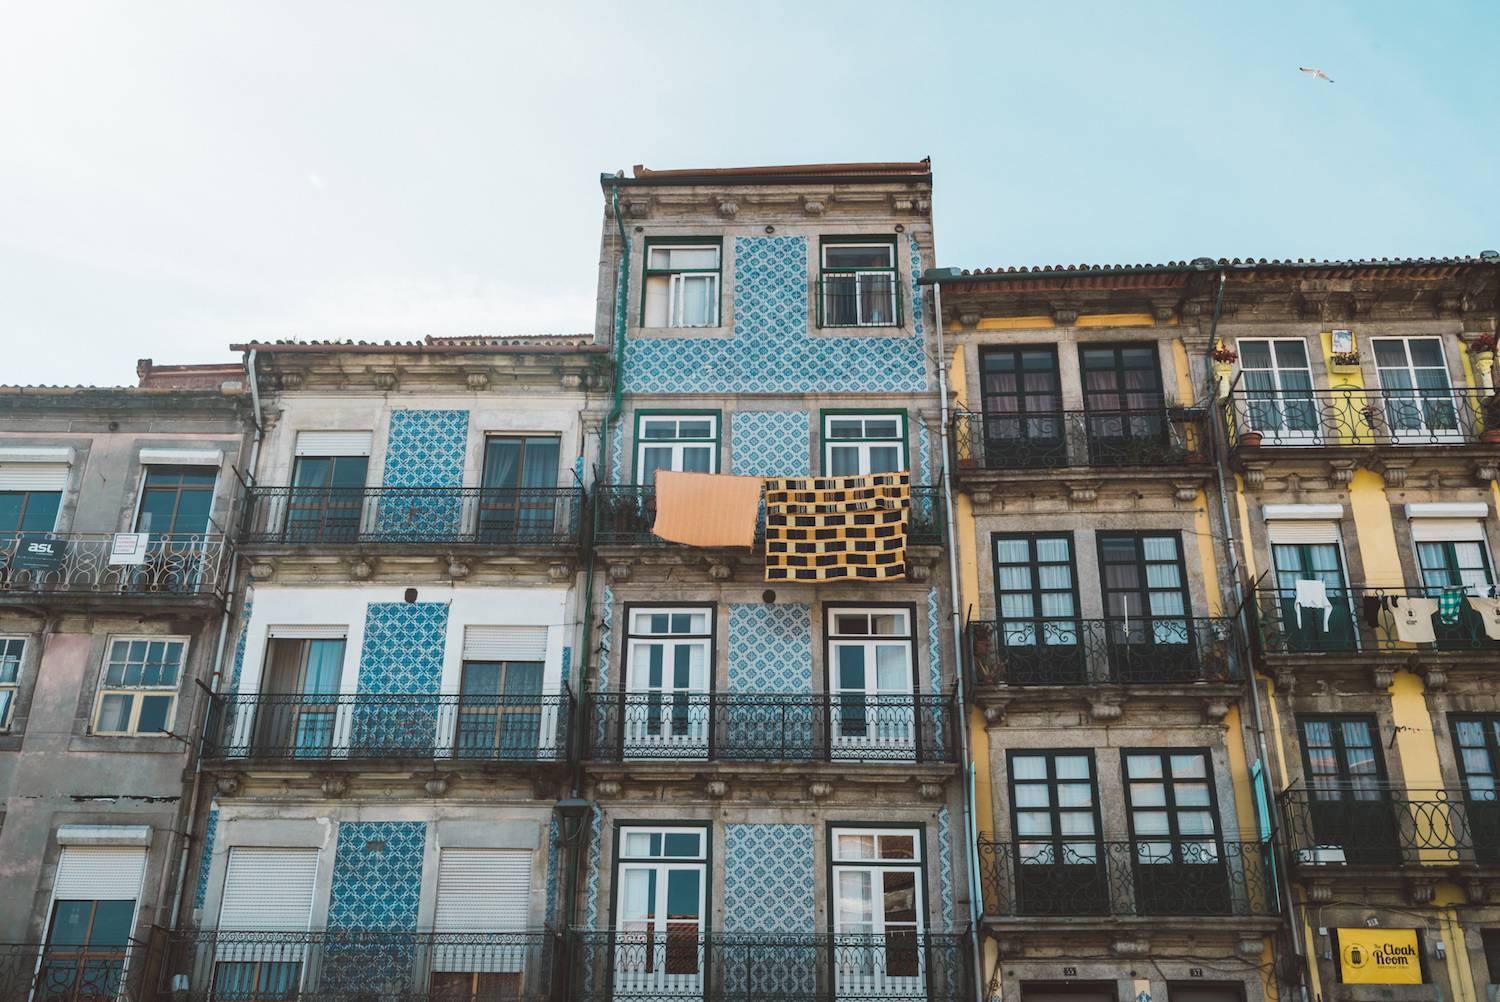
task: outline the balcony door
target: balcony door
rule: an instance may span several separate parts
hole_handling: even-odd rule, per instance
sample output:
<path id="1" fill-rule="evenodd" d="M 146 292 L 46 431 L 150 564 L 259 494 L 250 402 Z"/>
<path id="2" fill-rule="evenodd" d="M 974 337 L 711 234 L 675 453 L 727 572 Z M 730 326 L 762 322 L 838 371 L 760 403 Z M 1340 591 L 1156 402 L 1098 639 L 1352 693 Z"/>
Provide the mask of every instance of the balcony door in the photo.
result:
<path id="1" fill-rule="evenodd" d="M 1081 684 L 1087 681 L 1086 641 L 1083 632 L 1087 626 L 1078 617 L 1078 595 L 1071 534 L 997 534 L 993 541 L 994 548 L 998 637 L 988 639 L 987 647 L 993 651 L 1006 685 Z"/>
<path id="2" fill-rule="evenodd" d="M 1319 849 L 1341 849 L 1346 864 L 1395 865 L 1401 857 L 1394 806 L 1390 798 L 1375 718 L 1356 715 L 1319 715 L 1299 718 L 1308 795 L 1308 819 L 1315 844 Z"/>
<path id="3" fill-rule="evenodd" d="M 984 464 L 989 468 L 1049 468 L 1069 465 L 1058 360 L 1054 347 L 983 348 L 980 352 Z"/>
<path id="4" fill-rule="evenodd" d="M 899 997 L 920 998 L 924 988 L 922 934 L 924 930 L 921 839 L 918 829 L 834 829 L 831 866 L 835 897 L 833 961 L 836 997 L 855 999 Z"/>
<path id="5" fill-rule="evenodd" d="M 829 612 L 831 751 L 833 758 L 862 759 L 913 759 L 917 745 L 917 721 L 914 694 L 912 617 L 908 610 L 899 608 L 835 609 Z"/>
<path id="6" fill-rule="evenodd" d="M 482 542 L 504 543 L 545 541 L 553 535 L 556 527 L 559 454 L 559 439 L 555 436 L 490 436 L 486 442 L 478 520 L 479 535 Z"/>
<path id="7" fill-rule="evenodd" d="M 1452 388 L 1440 337 L 1379 337 L 1371 339 L 1380 385 L 1383 413 L 1392 441 L 1400 445 L 1460 440 L 1464 434 L 1458 404 Z"/>
<path id="8" fill-rule="evenodd" d="M 1235 343 L 1240 356 L 1244 404 L 1235 416 L 1246 423 L 1244 430 L 1261 432 L 1274 445 L 1318 444 L 1322 437 L 1318 405 L 1313 392 L 1313 379 L 1305 341 L 1300 338 L 1242 338 Z"/>
<path id="9" fill-rule="evenodd" d="M 619 726 L 623 739 L 623 755 L 638 758 L 707 757 L 711 724 L 709 708 L 709 673 L 711 662 L 711 607 L 631 610 L 627 647 L 628 667 Z"/>
<path id="10" fill-rule="evenodd" d="M 1273 524 L 1270 529 L 1272 557 L 1276 578 L 1276 603 L 1286 651 L 1350 651 L 1357 648 L 1357 630 L 1352 596 L 1346 579 L 1336 523 L 1309 522 L 1304 524 Z M 1321 582 L 1331 608 L 1327 610 L 1298 604 L 1298 581 Z"/>
<path id="11" fill-rule="evenodd" d="M 613 948 L 613 997 L 617 999 L 658 998 L 662 996 L 702 996 L 704 988 L 704 941 L 707 873 L 706 858 L 706 830 L 699 828 L 631 828 L 619 829 L 616 920 Z"/>
<path id="12" fill-rule="evenodd" d="M 1488 596 L 1492 594 L 1494 579 L 1482 523 L 1478 520 L 1414 519 L 1411 523 L 1423 585 L 1429 598 L 1438 598 L 1456 588 L 1471 596 Z M 1457 648 L 1493 646 L 1487 638 L 1484 621 L 1480 614 L 1466 602 L 1462 602 L 1449 622 L 1441 614 L 1432 619 L 1438 647 Z"/>
<path id="13" fill-rule="evenodd" d="M 1111 680 L 1121 682 L 1193 681 L 1200 673 L 1180 538 L 1177 533 L 1099 533 L 1097 537 L 1106 620 L 1105 629 Z"/>
<path id="14" fill-rule="evenodd" d="M 1110 896 L 1102 844 L 1094 758 L 1090 751 L 1009 752 L 1010 790 L 1013 816 L 1015 884 L 1018 909 L 1021 915 L 1081 916 L 1110 914 Z"/>
<path id="15" fill-rule="evenodd" d="M 1467 838 L 1478 862 L 1490 864 L 1500 863 L 1500 779 L 1500 715 L 1476 715 L 1451 717 L 1455 752 L 1463 785 L 1464 806 L 1467 824 L 1453 824 L 1455 840 Z"/>
<path id="16" fill-rule="evenodd" d="M 461 686 L 456 733 L 456 755 L 462 757 L 512 760 L 537 758 L 541 733 L 543 661 L 466 661 L 462 667 Z"/>
<path id="17" fill-rule="evenodd" d="M 368 455 L 299 455 L 296 459 L 288 502 L 285 533 L 287 542 L 354 542 L 359 538 L 368 464 Z"/>
<path id="18" fill-rule="evenodd" d="M 1230 882 L 1219 826 L 1208 751 L 1194 750 L 1138 750 L 1123 753 L 1126 802 L 1129 813 L 1136 912 L 1142 915 L 1226 915 L 1231 913 Z"/>
<path id="19" fill-rule="evenodd" d="M 1169 440 L 1169 435 L 1157 348 L 1153 343 L 1109 346 L 1080 346 L 1080 365 L 1085 409 L 1086 435 L 1091 465 L 1122 465 L 1160 457 Z"/>
<path id="20" fill-rule="evenodd" d="M 274 756 L 327 757 L 334 743 L 345 642 L 343 638 L 309 639 L 274 638 L 269 642 L 268 669 L 262 685 L 255 729 L 255 752 Z"/>

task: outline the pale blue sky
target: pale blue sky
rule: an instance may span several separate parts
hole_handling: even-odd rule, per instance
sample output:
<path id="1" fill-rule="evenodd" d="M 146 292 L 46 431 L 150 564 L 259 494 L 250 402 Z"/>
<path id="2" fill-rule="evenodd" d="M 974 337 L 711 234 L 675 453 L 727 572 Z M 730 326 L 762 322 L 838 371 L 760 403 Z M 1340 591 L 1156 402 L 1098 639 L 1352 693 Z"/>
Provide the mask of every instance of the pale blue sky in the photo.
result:
<path id="1" fill-rule="evenodd" d="M 934 157 L 939 262 L 959 266 L 1158 261 L 1203 255 L 1325 257 L 1466 254 L 1500 246 L 1499 3 L 1328 3 L 799 3 L 559 4 L 324 2 L 8 3 L 0 20 L 0 359 L 0 383 L 131 383 L 136 357 L 179 362 L 224 359 L 231 339 L 293 337 L 411 338 L 419 335 L 585 331 L 591 322 L 601 205 L 597 174 L 640 163 L 668 167 Z M 1333 86 L 1297 73 L 1299 64 L 1326 69 Z"/>

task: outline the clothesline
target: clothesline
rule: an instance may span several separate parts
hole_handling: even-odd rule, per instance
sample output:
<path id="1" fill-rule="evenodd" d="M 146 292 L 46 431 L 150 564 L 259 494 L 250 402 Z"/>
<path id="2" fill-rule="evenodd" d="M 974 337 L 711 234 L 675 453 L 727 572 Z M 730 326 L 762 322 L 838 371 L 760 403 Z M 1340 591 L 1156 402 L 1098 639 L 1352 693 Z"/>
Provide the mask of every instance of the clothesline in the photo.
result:
<path id="1" fill-rule="evenodd" d="M 1365 623 L 1372 629 L 1380 629 L 1387 613 L 1391 616 L 1398 641 L 1414 643 L 1436 643 L 1436 633 L 1433 616 L 1445 627 L 1459 624 L 1465 601 L 1479 616 L 1489 639 L 1500 640 L 1500 591 L 1493 584 L 1488 586 L 1489 596 L 1471 594 L 1471 589 L 1483 590 L 1477 585 L 1450 585 L 1442 587 L 1437 597 L 1388 594 L 1382 588 L 1363 595 L 1361 609 Z M 1299 610 L 1309 609 L 1322 614 L 1324 632 L 1330 627 L 1333 609 L 1326 582 L 1319 579 L 1299 579 L 1294 586 L 1294 603 Z"/>

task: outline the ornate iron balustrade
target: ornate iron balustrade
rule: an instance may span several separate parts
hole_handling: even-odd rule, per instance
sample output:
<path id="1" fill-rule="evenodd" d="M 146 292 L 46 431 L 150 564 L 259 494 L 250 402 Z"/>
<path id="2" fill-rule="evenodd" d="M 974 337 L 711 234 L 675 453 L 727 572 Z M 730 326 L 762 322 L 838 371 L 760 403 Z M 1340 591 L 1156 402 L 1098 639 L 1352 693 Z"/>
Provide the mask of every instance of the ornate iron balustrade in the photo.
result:
<path id="1" fill-rule="evenodd" d="M 49 594 L 114 596 L 172 600 L 221 597 L 226 587 L 223 534 L 194 534 L 150 535 L 143 555 L 125 564 L 117 553 L 115 533 L 20 533 L 0 537 L 0 596 Z"/>
<path id="2" fill-rule="evenodd" d="M 160 981 L 174 1002 L 220 1002 L 243 999 L 295 999 L 304 1002 L 504 1002 L 550 999 L 560 937 L 552 931 L 445 933 L 358 931 L 313 933 L 207 930 L 172 934 Z"/>
<path id="3" fill-rule="evenodd" d="M 1441 865 L 1466 862 L 1500 866 L 1500 804 L 1492 791 L 1472 795 L 1462 790 L 1409 791 L 1374 782 L 1366 784 L 1319 783 L 1287 789 L 1280 798 L 1287 845 L 1296 864 L 1308 866 L 1370 865 Z"/>
<path id="4" fill-rule="evenodd" d="M 652 533 L 656 515 L 655 488 L 651 486 L 600 485 L 593 490 L 594 542 L 607 545 L 674 545 Z M 908 524 L 908 545 L 942 545 L 944 516 L 939 486 L 915 485 L 910 488 L 911 505 Z M 757 521 L 756 542 L 759 547 L 764 539 L 764 512 Z"/>
<path id="5" fill-rule="evenodd" d="M 970 675 L 976 685 L 1019 685 L 1160 684 L 1237 681 L 1241 676 L 1234 620 L 1226 618 L 1182 618 L 1158 617 L 1141 619 L 1029 619 L 970 621 L 966 630 Z"/>
<path id="6" fill-rule="evenodd" d="M 560 693 L 543 695 L 373 694 L 226 695 L 217 697 L 205 729 L 204 755 L 217 758 L 310 762 L 386 758 L 431 758 L 464 761 L 540 762 L 566 760 L 574 698 L 565 684 Z"/>
<path id="7" fill-rule="evenodd" d="M 1500 652 L 1500 641 L 1488 637 L 1484 617 L 1464 600 L 1447 623 L 1439 610 L 1426 617 L 1432 631 L 1432 640 L 1415 640 L 1409 630 L 1404 638 L 1398 627 L 1398 610 L 1390 600 L 1409 598 L 1438 599 L 1444 589 L 1374 588 L 1360 585 L 1326 588 L 1330 609 L 1297 606 L 1295 590 L 1262 589 L 1254 593 L 1254 606 L 1261 648 L 1268 654 L 1394 652 L 1419 650 Z"/>
<path id="8" fill-rule="evenodd" d="M 1280 912 L 1272 847 L 1269 842 L 1224 840 L 1213 837 L 1108 841 L 1046 836 L 1034 841 L 1002 841 L 981 837 L 977 846 L 985 916 L 995 918 L 1117 916 L 1275 916 Z"/>
<path id="9" fill-rule="evenodd" d="M 156 998 L 153 982 L 159 947 L 154 941 L 133 942 L 116 945 L 67 946 L 30 943 L 0 944 L 0 999 L 43 1002 L 151 1002 Z"/>
<path id="10" fill-rule="evenodd" d="M 1088 410 L 1000 413 L 956 412 L 951 419 L 952 447 L 958 471 L 1079 468 L 1122 468 L 1199 464 L 1209 462 L 1202 410 L 1165 406 L 1130 410 Z"/>
<path id="11" fill-rule="evenodd" d="M 237 539 L 241 545 L 274 546 L 435 543 L 495 547 L 570 547 L 579 544 L 583 492 L 581 488 L 428 488 L 355 487 L 346 488 L 272 487 L 247 487 L 244 513 Z"/>
<path id="12" fill-rule="evenodd" d="M 1244 448 L 1259 446 L 1298 447 L 1462 445 L 1477 442 L 1492 425 L 1485 415 L 1493 391 L 1462 388 L 1405 389 L 1253 390 L 1238 385 L 1224 402 L 1229 439 Z"/>
<path id="13" fill-rule="evenodd" d="M 817 933 L 700 933 L 692 923 L 670 924 L 664 932 L 586 932 L 570 934 L 568 945 L 569 1002 L 659 1002 L 664 998 L 700 999 L 706 1002 L 743 1002 L 754 999 L 892 1001 L 959 1002 L 973 995 L 967 939 L 960 935 L 889 931 L 885 936 Z"/>
<path id="14" fill-rule="evenodd" d="M 900 327 L 904 324 L 901 282 L 896 272 L 892 270 L 888 272 L 874 272 L 824 273 L 816 287 L 818 298 L 817 309 L 818 325 L 822 328 L 863 327 Z"/>
<path id="15" fill-rule="evenodd" d="M 859 693 L 796 693 L 792 694 L 604 692 L 584 695 L 584 730 L 590 758 L 606 761 L 643 760 L 690 760 L 762 762 L 956 762 L 956 729 L 963 717 L 956 711 L 956 695 L 867 695 Z"/>

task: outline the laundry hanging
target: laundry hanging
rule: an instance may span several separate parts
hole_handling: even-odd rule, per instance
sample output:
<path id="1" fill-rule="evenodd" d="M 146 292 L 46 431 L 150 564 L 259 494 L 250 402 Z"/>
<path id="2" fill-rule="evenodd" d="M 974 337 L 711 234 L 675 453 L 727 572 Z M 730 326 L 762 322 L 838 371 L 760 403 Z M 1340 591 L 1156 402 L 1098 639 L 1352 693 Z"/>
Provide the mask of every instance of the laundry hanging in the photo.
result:
<path id="1" fill-rule="evenodd" d="M 1391 597 L 1389 604 L 1394 613 L 1396 635 L 1399 641 L 1417 644 L 1432 644 L 1436 642 L 1435 630 L 1432 617 L 1438 611 L 1439 603 L 1434 599 L 1415 597 Z"/>
<path id="2" fill-rule="evenodd" d="M 1492 598 L 1469 596 L 1468 601 L 1470 605 L 1480 617 L 1487 637 L 1492 640 L 1500 640 L 1500 598 Z"/>
<path id="3" fill-rule="evenodd" d="M 1466 594 L 1465 588 L 1461 586 L 1448 586 L 1443 589 L 1438 600 L 1438 613 L 1440 622 L 1444 625 L 1450 626 L 1458 624 L 1461 610 Z"/>
<path id="4" fill-rule="evenodd" d="M 1330 625 L 1332 606 L 1327 593 L 1326 583 L 1317 579 L 1299 579 L 1295 586 L 1295 602 L 1299 609 L 1322 610 L 1322 630 L 1327 631 Z"/>
<path id="5" fill-rule="evenodd" d="M 659 538 L 698 547 L 753 547 L 762 486 L 762 478 L 659 470 L 656 475 L 656 513 L 652 532 Z"/>
<path id="6" fill-rule="evenodd" d="M 910 476 L 905 472 L 852 477 L 771 479 L 765 482 L 766 528 L 766 581 L 889 580 L 904 578 L 910 504 Z"/>

